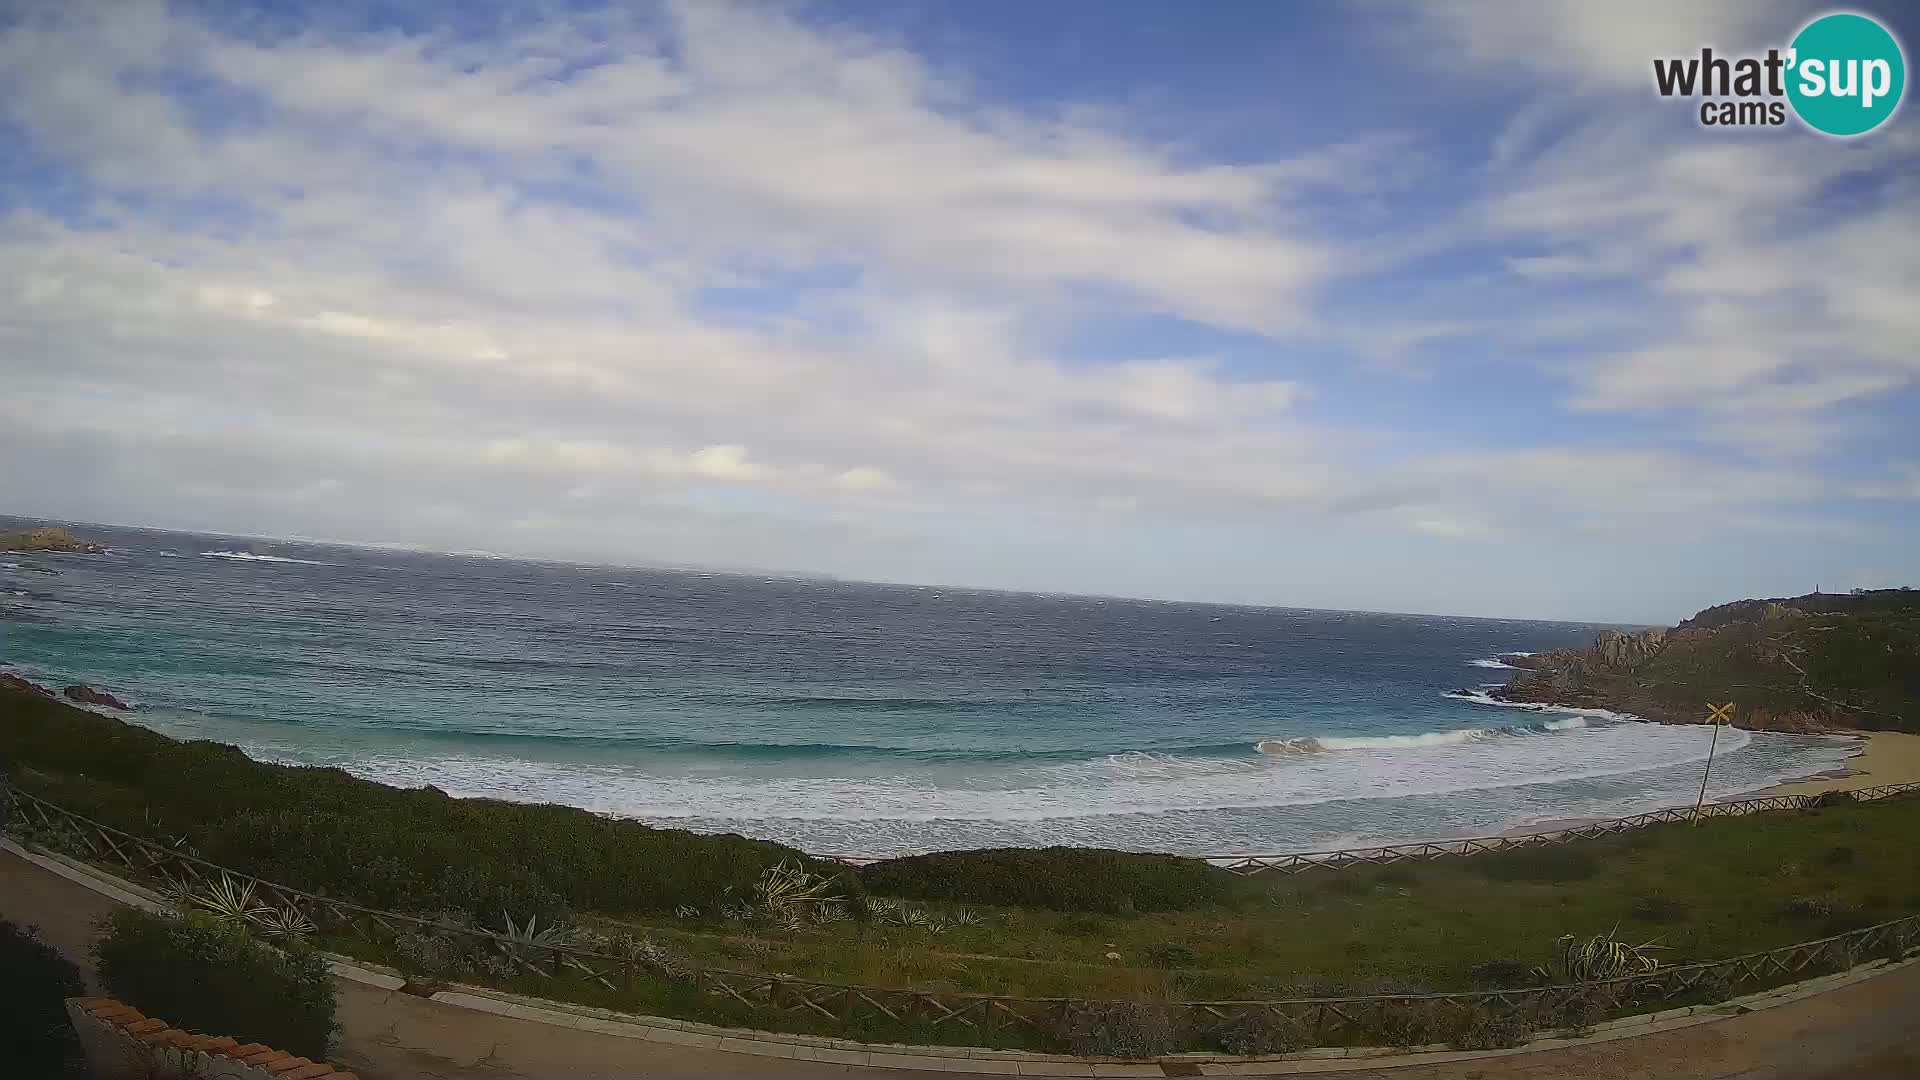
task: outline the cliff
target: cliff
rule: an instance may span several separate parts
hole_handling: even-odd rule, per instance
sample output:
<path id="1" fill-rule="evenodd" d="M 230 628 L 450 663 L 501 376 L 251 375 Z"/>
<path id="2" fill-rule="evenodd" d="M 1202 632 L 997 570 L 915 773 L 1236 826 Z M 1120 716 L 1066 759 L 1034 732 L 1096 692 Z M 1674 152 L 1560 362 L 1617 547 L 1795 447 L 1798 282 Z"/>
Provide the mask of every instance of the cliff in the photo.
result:
<path id="1" fill-rule="evenodd" d="M 1701 722 L 1711 703 L 1733 702 L 1738 726 L 1781 731 L 1815 731 L 1842 728 L 1920 731 L 1920 592 L 1904 588 L 1847 594 L 1741 601 L 1706 609 L 1671 629 L 1601 633 L 1590 647 L 1505 659 L 1523 670 L 1492 695 L 1505 700 L 1610 709 L 1665 722 Z"/>

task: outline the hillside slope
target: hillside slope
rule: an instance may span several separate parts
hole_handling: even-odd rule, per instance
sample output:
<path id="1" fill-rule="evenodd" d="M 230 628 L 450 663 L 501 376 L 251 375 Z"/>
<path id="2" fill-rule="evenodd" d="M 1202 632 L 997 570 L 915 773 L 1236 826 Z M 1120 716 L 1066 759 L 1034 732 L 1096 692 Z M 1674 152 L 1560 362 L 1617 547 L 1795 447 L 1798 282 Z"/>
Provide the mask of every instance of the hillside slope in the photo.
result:
<path id="1" fill-rule="evenodd" d="M 1696 722 L 1705 719 L 1709 703 L 1734 702 L 1739 726 L 1794 732 L 1842 728 L 1920 731 L 1920 591 L 1887 589 L 1843 595 L 1817 594 L 1791 598 L 1740 601 L 1707 609 L 1670 629 L 1602 633 L 1589 648 L 1506 659 L 1524 670 L 1493 695 L 1504 700 L 1605 708 L 1668 722 Z"/>

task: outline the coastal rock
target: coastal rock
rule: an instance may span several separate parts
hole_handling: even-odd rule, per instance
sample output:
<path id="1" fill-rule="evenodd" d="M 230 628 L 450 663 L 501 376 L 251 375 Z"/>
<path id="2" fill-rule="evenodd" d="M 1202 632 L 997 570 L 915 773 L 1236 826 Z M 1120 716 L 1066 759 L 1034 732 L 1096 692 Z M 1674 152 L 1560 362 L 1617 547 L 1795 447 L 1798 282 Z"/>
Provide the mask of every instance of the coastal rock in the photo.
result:
<path id="1" fill-rule="evenodd" d="M 56 699 L 56 695 L 48 688 L 16 675 L 0 671 L 0 689 L 5 689 L 30 693 L 51 699 Z"/>
<path id="2" fill-rule="evenodd" d="M 1807 734 L 1840 729 L 1920 730 L 1920 687 L 1910 676 L 1920 668 L 1920 594 L 1906 590 L 1872 590 L 1840 596 L 1818 593 L 1796 598 L 1740 601 L 1707 609 L 1671 629 L 1601 632 L 1586 649 L 1567 649 L 1502 660 L 1522 669 L 1489 696 L 1515 703 L 1606 709 L 1660 723 L 1706 723 L 1709 706 L 1733 702 L 1736 727 Z"/>
<path id="3" fill-rule="evenodd" d="M 1599 662 L 1609 670 L 1622 673 L 1631 672 L 1659 653 L 1665 641 L 1666 631 L 1660 627 L 1629 634 L 1616 631 L 1604 631 L 1596 638 L 1592 651 Z"/>
<path id="4" fill-rule="evenodd" d="M 65 688 L 63 692 L 67 698 L 83 703 L 108 707 L 123 711 L 130 710 L 131 706 L 110 694 L 83 684 L 75 684 Z"/>
<path id="5" fill-rule="evenodd" d="M 0 550 L 90 554 L 104 553 L 107 549 L 101 545 L 81 540 L 64 528 L 54 527 L 45 527 L 0 534 Z"/>

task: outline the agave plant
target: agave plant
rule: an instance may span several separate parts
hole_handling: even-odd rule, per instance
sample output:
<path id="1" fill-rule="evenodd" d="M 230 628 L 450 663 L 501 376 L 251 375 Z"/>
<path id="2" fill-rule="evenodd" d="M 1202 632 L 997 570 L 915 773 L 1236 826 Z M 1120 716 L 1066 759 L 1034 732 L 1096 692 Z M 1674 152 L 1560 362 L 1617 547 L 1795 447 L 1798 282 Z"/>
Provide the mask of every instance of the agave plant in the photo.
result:
<path id="1" fill-rule="evenodd" d="M 797 929 L 811 922 L 820 922 L 832 917 L 822 915 L 827 910 L 844 908 L 846 898 L 830 893 L 834 883 L 830 878 L 809 872 L 799 862 L 784 860 L 777 865 L 767 870 L 755 885 L 754 893 L 759 913 L 768 920 L 786 929 Z"/>
<path id="2" fill-rule="evenodd" d="M 1557 940 L 1554 958 L 1548 964 L 1536 969 L 1538 975 L 1550 982 L 1589 982 L 1651 974 L 1660 968 L 1660 960 L 1647 954 L 1662 947 L 1651 941 L 1635 945 L 1616 939 L 1617 926 L 1612 930 L 1583 940 L 1569 933 Z"/>
<path id="3" fill-rule="evenodd" d="M 205 885 L 200 890 L 183 890 L 178 897 L 184 906 L 201 910 L 230 922 L 251 923 L 272 909 L 257 896 L 254 881 L 235 878 L 223 871 L 218 879 Z"/>
<path id="4" fill-rule="evenodd" d="M 954 926 L 968 927 L 982 925 L 985 921 L 984 916 L 973 909 L 965 907 L 961 907 L 950 913 L 949 919 Z"/>
<path id="5" fill-rule="evenodd" d="M 185 889 L 176 893 L 176 902 L 182 907 L 204 911 L 224 921 L 242 924 L 270 939 L 302 938 L 317 931 L 313 923 L 297 906 L 272 904 L 258 894 L 254 881 L 234 877 L 223 872 L 219 878 L 197 890 Z"/>
<path id="6" fill-rule="evenodd" d="M 579 939 L 579 932 L 569 924 L 550 921 L 545 927 L 538 925 L 538 915 L 529 915 L 524 923 L 517 923 L 508 912 L 503 911 L 500 935 L 503 939 L 497 943 L 500 951 L 509 960 L 533 966 L 537 960 L 550 958 L 554 949 L 576 943 Z"/>
<path id="7" fill-rule="evenodd" d="M 264 936 L 270 939 L 288 939 L 303 938 L 315 932 L 317 927 L 297 906 L 268 907 L 251 920 L 254 927 Z"/>

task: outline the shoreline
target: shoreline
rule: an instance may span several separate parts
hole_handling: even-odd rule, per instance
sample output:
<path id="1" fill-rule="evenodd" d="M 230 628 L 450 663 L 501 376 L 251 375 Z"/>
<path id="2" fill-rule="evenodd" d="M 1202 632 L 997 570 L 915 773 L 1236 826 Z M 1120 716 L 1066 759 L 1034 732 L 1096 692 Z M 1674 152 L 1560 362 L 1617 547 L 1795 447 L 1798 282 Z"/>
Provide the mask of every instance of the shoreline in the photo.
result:
<path id="1" fill-rule="evenodd" d="M 1831 733 L 1858 737 L 1861 741 L 1860 750 L 1848 759 L 1843 771 L 1827 771 L 1785 781 L 1772 786 L 1741 793 L 1746 796 L 1813 794 L 1881 785 L 1920 782 L 1920 734 L 1888 731 L 1839 731 Z"/>
<path id="2" fill-rule="evenodd" d="M 1892 784 L 1920 783 L 1920 734 L 1886 731 L 1837 730 L 1823 734 L 1859 739 L 1859 746 L 1840 768 L 1817 771 L 1762 787 L 1748 789 L 1708 800 L 1715 803 L 1777 795 L 1806 795 Z M 1577 816 L 1539 819 L 1501 831 L 1498 837 L 1515 837 L 1576 828 L 1612 819 L 1608 817 Z"/>

